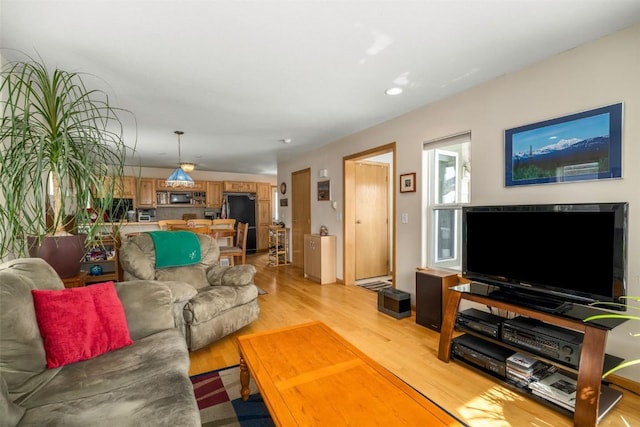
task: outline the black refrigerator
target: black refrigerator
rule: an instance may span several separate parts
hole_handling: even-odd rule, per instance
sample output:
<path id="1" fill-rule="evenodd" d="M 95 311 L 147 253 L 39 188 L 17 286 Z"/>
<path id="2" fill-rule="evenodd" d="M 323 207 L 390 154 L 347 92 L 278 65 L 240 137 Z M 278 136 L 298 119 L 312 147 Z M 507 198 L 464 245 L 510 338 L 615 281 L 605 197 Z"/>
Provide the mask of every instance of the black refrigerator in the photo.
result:
<path id="1" fill-rule="evenodd" d="M 257 249 L 256 236 L 257 231 L 256 226 L 256 195 L 252 193 L 226 193 L 223 195 L 226 201 L 227 218 L 231 218 L 236 219 L 236 228 L 238 223 L 249 223 L 248 227 L 246 253 L 255 253 Z"/>

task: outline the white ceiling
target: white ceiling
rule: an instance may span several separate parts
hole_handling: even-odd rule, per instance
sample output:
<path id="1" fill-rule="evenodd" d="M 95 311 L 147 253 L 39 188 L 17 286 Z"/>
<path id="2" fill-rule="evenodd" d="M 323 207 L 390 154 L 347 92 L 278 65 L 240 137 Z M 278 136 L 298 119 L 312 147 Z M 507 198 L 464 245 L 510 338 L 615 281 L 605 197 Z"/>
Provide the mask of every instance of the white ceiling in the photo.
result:
<path id="1" fill-rule="evenodd" d="M 97 87 L 107 89 L 116 105 L 133 113 L 137 122 L 136 155 L 132 162 L 143 166 L 173 168 L 178 163 L 178 144 L 174 130 L 182 130 L 182 161 L 195 161 L 199 170 L 246 173 L 275 174 L 277 163 L 443 98 L 610 33 L 640 22 L 640 0 L 543 0 L 301 1 L 194 1 L 0 0 L 1 53 L 7 60 L 24 58 L 12 49 L 34 56 L 40 55 L 50 67 L 95 74 L 102 80 L 89 80 Z M 393 98 L 383 92 L 393 85 L 404 87 L 404 93 Z M 133 125 L 127 134 L 130 144 L 136 139 Z M 292 144 L 282 144 L 284 138 L 292 138 Z"/>

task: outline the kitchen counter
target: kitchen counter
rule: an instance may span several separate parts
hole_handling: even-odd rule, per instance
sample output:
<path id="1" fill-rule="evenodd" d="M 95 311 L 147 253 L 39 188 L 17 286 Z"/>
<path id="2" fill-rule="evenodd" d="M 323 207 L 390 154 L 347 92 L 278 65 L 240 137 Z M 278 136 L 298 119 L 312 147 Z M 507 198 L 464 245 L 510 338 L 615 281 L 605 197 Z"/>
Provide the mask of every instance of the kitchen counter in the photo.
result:
<path id="1" fill-rule="evenodd" d="M 128 222 L 126 221 L 121 223 L 113 222 L 105 222 L 104 225 L 107 226 L 119 226 L 117 225 L 126 226 L 149 225 L 153 225 L 158 226 L 158 222 L 157 221 L 147 222 Z"/>
<path id="2" fill-rule="evenodd" d="M 118 230 L 121 240 L 125 240 L 128 234 L 134 234 L 148 231 L 152 231 L 159 230 L 158 222 L 123 222 L 121 223 L 105 223 L 104 227 L 105 231 L 112 232 L 114 227 L 118 227 Z"/>

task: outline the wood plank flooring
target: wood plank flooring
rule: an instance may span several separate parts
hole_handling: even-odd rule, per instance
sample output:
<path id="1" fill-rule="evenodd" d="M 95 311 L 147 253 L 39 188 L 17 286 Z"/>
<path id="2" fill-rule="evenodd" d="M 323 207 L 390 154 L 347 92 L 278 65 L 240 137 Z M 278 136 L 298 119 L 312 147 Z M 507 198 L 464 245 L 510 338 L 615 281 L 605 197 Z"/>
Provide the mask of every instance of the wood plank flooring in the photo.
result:
<path id="1" fill-rule="evenodd" d="M 191 375 L 238 364 L 239 360 L 236 338 L 240 335 L 316 320 L 320 320 L 397 376 L 463 421 L 471 426 L 517 426 L 556 427 L 573 425 L 571 419 L 499 384 L 457 363 L 442 363 L 437 357 L 439 333 L 415 324 L 415 315 L 399 320 L 377 311 L 377 294 L 354 285 L 328 284 L 323 285 L 304 279 L 301 268 L 292 266 L 268 267 L 266 254 L 247 256 L 247 262 L 255 265 L 257 269 L 255 283 L 269 293 L 259 297 L 261 312 L 259 319 L 239 331 L 207 347 L 191 353 Z M 640 395 L 623 389 L 623 400 L 602 421 L 599 426 L 640 426 Z"/>

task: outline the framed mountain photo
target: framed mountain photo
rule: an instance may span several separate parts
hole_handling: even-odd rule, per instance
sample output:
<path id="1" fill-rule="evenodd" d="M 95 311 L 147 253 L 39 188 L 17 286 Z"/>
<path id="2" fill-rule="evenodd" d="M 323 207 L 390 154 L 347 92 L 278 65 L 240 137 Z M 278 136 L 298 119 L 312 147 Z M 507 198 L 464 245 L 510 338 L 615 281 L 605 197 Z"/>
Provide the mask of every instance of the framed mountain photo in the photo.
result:
<path id="1" fill-rule="evenodd" d="M 505 135 L 505 186 L 510 186 L 622 178 L 622 120 L 623 104 L 619 103 L 607 106 L 506 130 Z"/>

